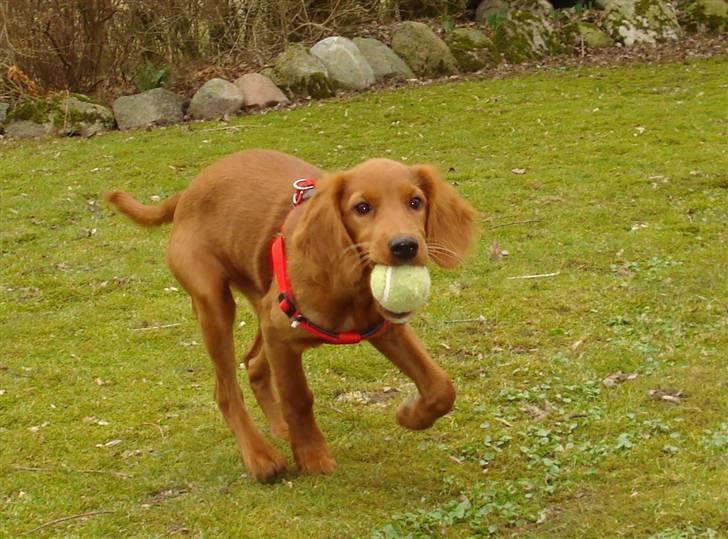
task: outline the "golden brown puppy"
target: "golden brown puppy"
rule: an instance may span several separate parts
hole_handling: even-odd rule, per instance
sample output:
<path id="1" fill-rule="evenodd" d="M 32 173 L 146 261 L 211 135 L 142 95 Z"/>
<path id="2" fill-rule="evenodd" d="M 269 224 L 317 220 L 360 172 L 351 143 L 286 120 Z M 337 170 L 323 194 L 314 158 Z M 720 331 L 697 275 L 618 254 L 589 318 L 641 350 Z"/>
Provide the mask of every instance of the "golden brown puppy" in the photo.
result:
<path id="1" fill-rule="evenodd" d="M 384 317 L 392 321 L 369 341 L 415 383 L 420 395 L 403 403 L 396 414 L 399 424 L 410 429 L 425 429 L 450 410 L 456 395 L 450 379 L 433 360 L 406 321 L 409 313 L 390 313 L 377 304 L 370 291 L 369 278 L 372 265 L 425 265 L 429 258 L 447 269 L 458 264 L 473 240 L 475 211 L 430 166 L 407 166 L 387 159 L 372 159 L 346 171 L 328 174 L 292 156 L 268 150 L 251 150 L 233 154 L 204 169 L 186 189 L 154 207 L 141 204 L 124 192 L 107 193 L 105 198 L 138 224 L 152 226 L 174 222 L 166 256 L 171 271 L 190 296 L 216 376 L 215 399 L 235 437 L 245 465 L 258 480 L 271 480 L 286 469 L 286 462 L 253 423 L 245 407 L 237 379 L 233 335 L 235 305 L 231 288 L 245 294 L 260 321 L 257 336 L 244 358 L 252 388 L 274 435 L 289 440 L 299 469 L 306 473 L 331 473 L 336 465 L 313 415 L 313 397 L 302 368 L 302 352 L 324 342 L 296 324 L 281 310 L 279 292 L 271 265 L 271 243 L 282 230 L 289 277 L 296 308 L 314 324 L 331 332 L 359 331 L 379 325 Z M 292 182 L 304 176 L 314 179 L 317 184 L 312 196 L 291 210 Z"/>

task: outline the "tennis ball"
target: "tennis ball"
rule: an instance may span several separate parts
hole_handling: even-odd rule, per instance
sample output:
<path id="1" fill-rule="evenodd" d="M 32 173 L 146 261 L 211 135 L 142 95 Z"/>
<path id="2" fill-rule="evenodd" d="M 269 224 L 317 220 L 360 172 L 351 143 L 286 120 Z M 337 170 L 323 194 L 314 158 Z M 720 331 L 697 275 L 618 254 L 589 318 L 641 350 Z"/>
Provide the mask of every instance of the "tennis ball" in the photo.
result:
<path id="1" fill-rule="evenodd" d="M 430 276 L 426 267 L 405 265 L 401 266 L 395 266 L 375 265 L 370 275 L 370 287 L 374 297 L 382 307 L 393 313 L 408 313 L 424 305 L 428 298 L 430 287 Z"/>

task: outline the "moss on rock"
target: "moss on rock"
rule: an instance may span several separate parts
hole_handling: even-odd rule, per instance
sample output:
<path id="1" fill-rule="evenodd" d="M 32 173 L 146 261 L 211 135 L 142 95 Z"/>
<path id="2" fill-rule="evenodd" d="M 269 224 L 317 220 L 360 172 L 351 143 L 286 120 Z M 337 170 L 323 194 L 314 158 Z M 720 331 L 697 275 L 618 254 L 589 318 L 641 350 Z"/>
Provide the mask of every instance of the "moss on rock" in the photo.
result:
<path id="1" fill-rule="evenodd" d="M 561 42 L 550 15 L 551 11 L 541 0 L 521 0 L 515 2 L 505 19 L 498 27 L 494 35 L 494 43 L 498 49 L 509 62 L 516 63 L 539 59 L 549 54 L 561 52 L 562 46 Z"/>
<path id="2" fill-rule="evenodd" d="M 301 44 L 295 44 L 288 47 L 277 59 L 273 71 L 269 76 L 278 85 L 284 88 L 292 96 L 322 98 L 334 95 L 334 91 L 328 76 L 327 70 L 320 60 L 313 56 Z"/>
<path id="3" fill-rule="evenodd" d="M 489 66 L 497 65 L 500 61 L 500 54 L 494 43 L 480 31 L 474 28 L 457 28 L 446 37 L 445 41 L 456 60 L 461 71 L 468 72 L 476 71 Z"/>
<path id="4" fill-rule="evenodd" d="M 457 73 L 457 62 L 447 45 L 426 25 L 419 22 L 407 21 L 400 24 L 392 36 L 392 48 L 405 62 L 418 77 L 438 77 L 451 75 Z"/>
<path id="5" fill-rule="evenodd" d="M 614 44 L 614 40 L 606 33 L 599 29 L 596 25 L 582 21 L 577 21 L 567 26 L 564 30 L 564 34 L 568 42 L 576 46 L 583 46 L 588 49 L 596 49 L 610 46 Z"/>
<path id="6" fill-rule="evenodd" d="M 659 42 L 678 38 L 679 32 L 679 25 L 676 12 L 671 2 L 667 0 L 613 0 L 607 5 L 603 18 L 603 22 L 606 29 L 613 38 L 627 46 L 646 44 L 653 45 Z"/>
<path id="7" fill-rule="evenodd" d="M 680 17 L 680 21 L 684 28 L 691 32 L 701 32 L 722 33 L 728 30 L 728 1 L 724 0 L 693 0 L 686 3 L 683 7 Z"/>
<path id="8" fill-rule="evenodd" d="M 114 116 L 108 108 L 93 103 L 88 97 L 81 94 L 59 94 L 37 98 L 27 98 L 16 105 L 8 115 L 8 120 L 15 121 L 28 121 L 47 127 L 56 133 L 66 135 L 88 135 L 114 127 Z"/>

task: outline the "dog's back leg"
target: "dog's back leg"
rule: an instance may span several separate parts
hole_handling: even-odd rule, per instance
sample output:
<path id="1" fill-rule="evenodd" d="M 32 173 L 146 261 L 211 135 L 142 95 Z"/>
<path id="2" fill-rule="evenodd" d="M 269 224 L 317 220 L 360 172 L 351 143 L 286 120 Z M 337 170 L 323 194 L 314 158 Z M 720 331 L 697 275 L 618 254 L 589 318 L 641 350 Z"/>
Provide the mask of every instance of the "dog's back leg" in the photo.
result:
<path id="1" fill-rule="evenodd" d="M 258 403 L 265 415 L 273 435 L 284 440 L 289 440 L 289 433 L 288 426 L 283 417 L 278 397 L 273 385 L 269 363 L 263 348 L 262 334 L 259 330 L 250 349 L 245 355 L 243 360 L 248 372 L 249 382 Z"/>
<path id="2" fill-rule="evenodd" d="M 245 465 L 255 478 L 262 481 L 272 480 L 286 469 L 286 462 L 264 438 L 253 422 L 244 405 L 242 394 L 237 380 L 233 336 L 235 305 L 224 268 L 202 248 L 196 248 L 174 238 L 167 250 L 168 263 L 174 275 L 192 298 L 205 345 L 214 366 L 216 379 L 215 398 L 224 417 L 235 438 Z"/>

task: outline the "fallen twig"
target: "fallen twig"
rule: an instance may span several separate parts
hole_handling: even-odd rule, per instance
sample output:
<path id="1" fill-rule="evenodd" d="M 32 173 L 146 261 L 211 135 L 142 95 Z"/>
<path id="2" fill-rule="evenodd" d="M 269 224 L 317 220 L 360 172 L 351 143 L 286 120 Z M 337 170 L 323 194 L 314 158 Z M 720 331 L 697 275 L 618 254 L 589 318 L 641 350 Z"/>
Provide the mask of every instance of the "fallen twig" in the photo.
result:
<path id="1" fill-rule="evenodd" d="M 513 424 L 506 420 L 501 418 L 495 417 L 493 419 L 507 426 L 508 427 L 513 427 Z"/>
<path id="2" fill-rule="evenodd" d="M 108 470 L 82 469 L 75 469 L 66 467 L 54 468 L 33 467 L 25 466 L 13 466 L 13 469 L 20 471 L 51 473 L 61 472 L 85 474 L 103 474 L 116 476 L 121 478 L 130 479 L 134 475 Z"/>
<path id="3" fill-rule="evenodd" d="M 476 318 L 446 320 L 445 322 L 446 324 L 467 323 L 485 323 L 487 319 L 483 316 L 481 315 Z"/>
<path id="4" fill-rule="evenodd" d="M 137 328 L 133 328 L 132 331 L 146 331 L 153 330 L 166 329 L 180 326 L 182 324 L 178 323 L 172 323 L 174 324 L 169 324 L 150 326 L 143 327 Z"/>
<path id="5" fill-rule="evenodd" d="M 560 275 L 561 271 L 557 271 L 557 272 L 541 274 L 526 275 L 507 277 L 508 280 L 521 279 L 531 279 L 544 278 L 556 276 Z"/>
<path id="6" fill-rule="evenodd" d="M 540 222 L 544 219 L 538 218 L 530 219 L 511 222 L 494 225 L 489 228 L 493 229 L 500 228 L 509 226 L 523 224 L 528 224 L 533 223 Z"/>
<path id="7" fill-rule="evenodd" d="M 105 514 L 110 514 L 114 511 L 104 510 L 101 511 L 93 511 L 69 516 L 56 519 L 45 523 L 35 528 L 24 533 L 24 535 L 29 535 L 35 532 L 48 527 L 64 522 L 77 519 L 100 515 Z"/>
<path id="8" fill-rule="evenodd" d="M 237 130 L 245 128 L 253 128 L 266 127 L 262 125 L 237 125 L 235 126 L 227 126 L 211 128 L 207 128 L 198 130 L 193 130 L 193 132 L 205 132 L 225 130 Z"/>

